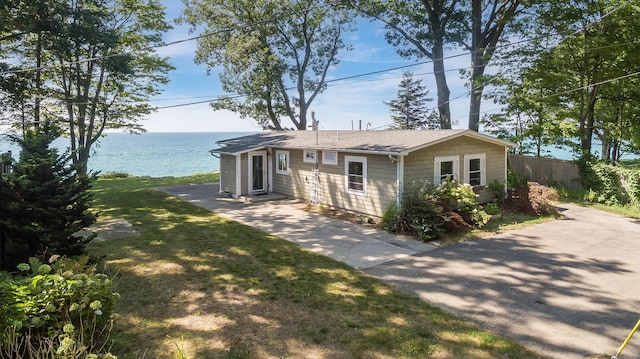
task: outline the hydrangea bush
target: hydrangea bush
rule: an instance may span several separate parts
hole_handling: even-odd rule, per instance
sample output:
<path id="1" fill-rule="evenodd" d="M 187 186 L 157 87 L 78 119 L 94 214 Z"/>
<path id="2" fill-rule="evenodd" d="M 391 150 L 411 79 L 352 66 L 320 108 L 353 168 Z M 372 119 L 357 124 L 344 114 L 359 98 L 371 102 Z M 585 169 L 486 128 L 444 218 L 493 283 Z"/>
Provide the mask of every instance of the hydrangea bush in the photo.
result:
<path id="1" fill-rule="evenodd" d="M 407 186 L 404 193 L 401 207 L 391 206 L 385 213 L 381 221 L 381 226 L 387 231 L 399 233 L 408 233 L 426 241 L 436 239 L 448 228 L 482 226 L 486 224 L 491 216 L 486 213 L 477 201 L 477 196 L 469 184 L 460 184 L 453 180 L 445 180 L 439 185 L 435 187 L 426 181 L 416 181 Z"/>
<path id="2" fill-rule="evenodd" d="M 96 358 L 114 358 L 109 354 L 101 353 L 114 317 L 113 308 L 120 294 L 112 291 L 112 282 L 106 275 L 96 272 L 94 266 L 87 265 L 88 256 L 75 260 L 53 256 L 47 264 L 36 258 L 30 258 L 29 262 L 18 265 L 19 275 L 12 277 L 5 274 L 0 280 L 0 322 L 5 330 L 0 333 L 0 357 L 34 357 L 34 353 L 55 352 L 57 358 L 84 358 L 93 353 Z"/>

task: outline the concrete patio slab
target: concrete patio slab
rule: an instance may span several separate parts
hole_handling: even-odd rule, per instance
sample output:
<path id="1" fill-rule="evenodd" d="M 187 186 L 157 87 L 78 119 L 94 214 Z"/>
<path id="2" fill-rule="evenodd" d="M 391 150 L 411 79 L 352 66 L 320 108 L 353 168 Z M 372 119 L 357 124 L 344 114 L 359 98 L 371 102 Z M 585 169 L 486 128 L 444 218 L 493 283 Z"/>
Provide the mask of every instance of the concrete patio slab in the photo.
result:
<path id="1" fill-rule="evenodd" d="M 218 185 L 214 184 L 194 185 L 160 188 L 158 190 L 168 193 L 176 197 L 208 209 L 223 217 L 246 224 L 295 243 L 314 252 L 324 255 L 345 263 L 355 268 L 364 269 L 397 259 L 435 249 L 433 245 L 417 241 L 411 238 L 390 234 L 376 229 L 331 218 L 299 209 L 301 201 L 288 199 L 284 200 L 253 202 L 247 202 L 218 196 Z"/>

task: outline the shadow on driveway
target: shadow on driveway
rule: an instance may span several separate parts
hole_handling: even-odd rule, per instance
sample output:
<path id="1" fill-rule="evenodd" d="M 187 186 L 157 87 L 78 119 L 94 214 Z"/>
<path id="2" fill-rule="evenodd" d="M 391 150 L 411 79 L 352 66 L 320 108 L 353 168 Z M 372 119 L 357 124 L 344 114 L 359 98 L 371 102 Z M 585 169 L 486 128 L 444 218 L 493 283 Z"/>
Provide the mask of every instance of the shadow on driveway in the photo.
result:
<path id="1" fill-rule="evenodd" d="M 217 184 L 167 187 L 160 190 L 213 211 L 222 216 L 239 221 L 294 242 L 313 251 L 344 262 L 417 295 L 422 299 L 553 358 L 583 358 L 598 354 L 613 354 L 640 316 L 640 265 L 637 256 L 640 251 L 640 221 L 570 204 L 563 204 L 561 210 L 563 218 L 494 236 L 437 249 L 424 243 L 297 209 L 298 201 L 279 201 L 247 205 L 235 200 L 217 198 Z M 640 358 L 640 333 L 624 351 L 620 358 Z"/>
<path id="2" fill-rule="evenodd" d="M 637 261 L 640 245 L 637 221 L 574 205 L 563 205 L 563 219 L 541 224 L 492 237 L 459 244 L 387 263 L 365 270 L 370 274 L 417 294 L 420 298 L 555 358 L 583 358 L 597 354 L 613 354 L 638 319 L 640 311 L 639 265 Z M 637 358 L 640 351 L 640 335 L 634 339 L 620 357 Z"/>

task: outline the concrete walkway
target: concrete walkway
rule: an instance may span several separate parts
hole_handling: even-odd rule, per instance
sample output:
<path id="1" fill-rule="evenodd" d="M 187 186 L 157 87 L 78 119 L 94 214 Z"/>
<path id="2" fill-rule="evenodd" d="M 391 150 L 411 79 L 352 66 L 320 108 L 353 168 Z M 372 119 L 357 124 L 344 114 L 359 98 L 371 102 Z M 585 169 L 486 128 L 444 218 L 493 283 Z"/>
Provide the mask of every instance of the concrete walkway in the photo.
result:
<path id="1" fill-rule="evenodd" d="M 538 351 L 552 358 L 584 358 L 599 354 L 607 358 L 613 354 L 640 316 L 640 263 L 637 259 L 640 252 L 640 221 L 574 205 L 562 204 L 563 218 L 495 236 L 441 248 L 410 239 L 300 210 L 296 201 L 282 201 L 245 204 L 236 200 L 216 198 L 217 184 L 207 184 L 159 189 L 177 197 L 211 210 L 224 217 L 247 224 L 348 264 L 415 294 L 424 300 Z M 640 358 L 640 333 L 624 351 L 620 358 Z"/>
<path id="2" fill-rule="evenodd" d="M 159 190 L 208 209 L 223 217 L 246 224 L 295 243 L 314 252 L 327 256 L 359 269 L 364 269 L 394 260 L 435 249 L 433 245 L 417 241 L 412 238 L 390 234 L 373 228 L 351 223 L 309 212 L 300 209 L 301 202 L 296 200 L 283 200 L 246 203 L 238 200 L 218 197 L 218 184 L 206 184 L 159 188 Z"/>

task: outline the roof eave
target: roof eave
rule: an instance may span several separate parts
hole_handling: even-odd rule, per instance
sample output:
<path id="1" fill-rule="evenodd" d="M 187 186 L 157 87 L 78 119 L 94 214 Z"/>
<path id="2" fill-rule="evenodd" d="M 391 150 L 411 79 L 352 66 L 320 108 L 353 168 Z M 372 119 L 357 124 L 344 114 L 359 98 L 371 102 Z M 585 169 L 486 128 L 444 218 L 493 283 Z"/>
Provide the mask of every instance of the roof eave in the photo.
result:
<path id="1" fill-rule="evenodd" d="M 407 155 L 412 152 L 428 147 L 441 143 L 463 136 L 467 136 L 478 139 L 498 145 L 506 147 L 517 147 L 514 143 L 479 133 L 475 131 L 471 130 L 465 130 L 430 142 L 401 151 L 399 155 L 403 156 Z"/>
<path id="2" fill-rule="evenodd" d="M 215 153 L 235 156 L 240 155 L 251 152 L 261 150 L 266 148 L 266 146 L 256 146 L 258 147 L 254 147 L 241 150 L 237 151 L 225 151 L 225 148 L 213 149 L 208 152 L 212 153 Z"/>

